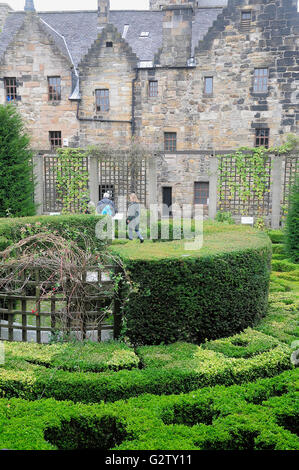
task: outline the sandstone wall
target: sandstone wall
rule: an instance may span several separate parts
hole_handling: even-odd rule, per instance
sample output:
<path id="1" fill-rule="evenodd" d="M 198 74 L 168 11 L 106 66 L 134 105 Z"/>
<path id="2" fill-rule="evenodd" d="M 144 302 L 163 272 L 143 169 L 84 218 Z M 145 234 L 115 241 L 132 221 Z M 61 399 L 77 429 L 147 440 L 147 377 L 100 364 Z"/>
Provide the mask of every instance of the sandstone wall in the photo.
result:
<path id="1" fill-rule="evenodd" d="M 17 93 L 21 100 L 16 102 L 16 106 L 23 116 L 27 130 L 31 136 L 32 148 L 37 149 L 50 150 L 49 131 L 62 131 L 62 138 L 69 139 L 69 145 L 76 145 L 79 128 L 79 124 L 76 118 L 76 103 L 69 101 L 71 90 L 71 66 L 68 61 L 55 46 L 52 39 L 43 30 L 39 19 L 34 15 L 28 14 L 22 27 L 7 50 L 3 61 L 0 65 L 0 104 L 5 103 L 4 77 L 17 77 Z M 61 76 L 62 92 L 62 100 L 55 104 L 48 101 L 48 76 Z"/>
<path id="2" fill-rule="evenodd" d="M 112 143 L 116 145 L 125 144 L 131 139 L 132 117 L 132 87 L 136 74 L 137 58 L 113 26 L 109 25 L 105 31 L 93 45 L 79 67 L 80 71 L 80 88 L 82 98 L 79 109 L 80 127 L 80 142 L 81 146 L 103 143 L 108 144 Z M 106 112 L 97 113 L 95 93 L 97 89 L 109 89 L 110 110 Z M 113 43 L 113 47 L 105 47 L 108 42 Z"/>

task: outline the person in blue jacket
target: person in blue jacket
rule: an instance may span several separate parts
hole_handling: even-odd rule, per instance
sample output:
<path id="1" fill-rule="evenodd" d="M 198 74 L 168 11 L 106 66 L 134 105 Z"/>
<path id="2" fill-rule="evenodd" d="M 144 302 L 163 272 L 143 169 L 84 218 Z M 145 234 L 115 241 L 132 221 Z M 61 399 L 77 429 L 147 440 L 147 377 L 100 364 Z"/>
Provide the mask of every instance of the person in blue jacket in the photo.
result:
<path id="1" fill-rule="evenodd" d="M 136 234 L 142 244 L 144 240 L 140 232 L 139 226 L 140 222 L 140 204 L 136 194 L 132 193 L 129 197 L 130 203 L 128 207 L 127 220 L 126 220 L 129 230 L 129 239 L 133 241 L 133 230 L 135 230 Z"/>
<path id="2" fill-rule="evenodd" d="M 108 192 L 104 194 L 103 199 L 99 201 L 96 211 L 97 211 L 97 214 L 102 215 L 108 215 L 112 217 L 115 216 L 116 212 L 115 206 L 113 202 L 110 198 L 110 194 Z"/>

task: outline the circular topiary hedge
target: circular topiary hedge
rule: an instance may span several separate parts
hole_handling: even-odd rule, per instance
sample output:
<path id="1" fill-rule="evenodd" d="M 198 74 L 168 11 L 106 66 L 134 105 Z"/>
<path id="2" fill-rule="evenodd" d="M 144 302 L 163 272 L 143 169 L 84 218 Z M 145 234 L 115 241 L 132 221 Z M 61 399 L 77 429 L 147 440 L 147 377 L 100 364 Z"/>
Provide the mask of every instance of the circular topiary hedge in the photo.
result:
<path id="1" fill-rule="evenodd" d="M 271 256 L 272 252 L 271 243 L 266 234 L 244 226 L 232 226 L 214 223 L 207 223 L 204 229 L 204 247 L 198 251 L 185 251 L 185 241 L 177 241 L 161 243 L 153 243 L 147 240 L 142 246 L 136 242 L 113 244 L 112 251 L 121 257 L 132 281 L 137 285 L 130 294 L 124 309 L 127 330 L 126 334 L 134 344 L 154 345 L 164 343 L 168 344 L 178 341 L 185 341 L 199 344 L 208 339 L 215 339 L 232 335 L 256 324 L 266 313 L 268 301 Z"/>

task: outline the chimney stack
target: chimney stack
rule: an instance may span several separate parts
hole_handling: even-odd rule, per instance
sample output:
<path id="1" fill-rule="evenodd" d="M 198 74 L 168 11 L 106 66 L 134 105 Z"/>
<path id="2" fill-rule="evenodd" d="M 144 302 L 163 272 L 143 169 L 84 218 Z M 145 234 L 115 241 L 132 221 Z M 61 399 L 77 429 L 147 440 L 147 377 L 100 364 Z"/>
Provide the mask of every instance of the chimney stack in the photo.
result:
<path id="1" fill-rule="evenodd" d="M 191 56 L 193 9 L 189 3 L 184 5 L 172 5 L 163 8 L 164 12 L 163 25 L 163 41 L 162 52 L 160 56 L 160 64 L 164 66 L 186 66 Z"/>
<path id="2" fill-rule="evenodd" d="M 24 11 L 29 12 L 35 12 L 34 1 L 35 0 L 26 0 L 25 4 Z"/>
<path id="3" fill-rule="evenodd" d="M 102 27 L 106 26 L 109 22 L 110 4 L 110 0 L 98 0 L 98 23 L 100 27 Z"/>

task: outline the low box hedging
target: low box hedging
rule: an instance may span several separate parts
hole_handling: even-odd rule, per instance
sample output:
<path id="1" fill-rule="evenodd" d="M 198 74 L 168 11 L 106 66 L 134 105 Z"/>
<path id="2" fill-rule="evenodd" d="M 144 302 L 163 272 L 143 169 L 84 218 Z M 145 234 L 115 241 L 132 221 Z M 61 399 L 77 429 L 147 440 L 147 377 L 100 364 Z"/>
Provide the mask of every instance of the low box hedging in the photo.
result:
<path id="1" fill-rule="evenodd" d="M 0 225 L 0 251 L 17 242 L 26 237 L 46 230 L 52 233 L 56 233 L 70 240 L 76 241 L 80 247 L 85 247 L 84 243 L 85 237 L 96 240 L 95 235 L 95 228 L 100 218 L 99 216 L 87 215 L 82 215 L 48 216 L 40 216 L 9 219 L 2 219 Z"/>
<path id="2" fill-rule="evenodd" d="M 124 309 L 126 324 L 126 334 L 133 344 L 150 344 L 171 343 L 177 341 L 200 343 L 207 339 L 213 339 L 229 336 L 257 323 L 266 313 L 269 288 L 271 249 L 270 241 L 265 234 L 251 230 L 233 226 L 230 233 L 227 229 L 225 233 L 218 232 L 213 236 L 206 235 L 203 251 L 184 251 L 184 242 L 172 242 L 160 244 L 146 243 L 141 246 L 134 244 L 113 245 L 113 251 L 121 257 L 136 288 L 131 293 Z"/>
<path id="3" fill-rule="evenodd" d="M 298 269 L 298 266 L 286 260 L 278 260 L 274 259 L 272 262 L 272 267 L 273 271 L 278 272 L 289 272 L 294 271 Z"/>
<path id="4" fill-rule="evenodd" d="M 15 450 L 88 449 L 147 450 L 275 450 L 299 450 L 298 425 L 299 410 L 298 401 L 298 370 L 293 370 L 272 378 L 241 386 L 205 388 L 185 395 L 160 397 L 149 395 L 145 395 L 125 401 L 121 401 L 111 404 L 96 404 L 92 406 L 67 402 L 58 402 L 53 399 L 44 399 L 33 403 L 18 399 L 0 399 L 0 448 Z"/>
<path id="5" fill-rule="evenodd" d="M 6 343 L 5 347 L 6 359 L 22 359 L 32 364 L 38 364 L 48 367 L 72 371 L 79 371 L 102 372 L 111 370 L 116 371 L 124 369 L 130 370 L 139 366 L 139 359 L 133 350 L 123 343 L 111 341 L 112 342 L 105 342 L 100 344 L 88 342 L 78 343 L 58 343 L 50 345 L 42 345 L 34 343 Z"/>
<path id="6" fill-rule="evenodd" d="M 273 244 L 283 244 L 285 236 L 283 230 L 268 230 L 267 233 Z"/>
<path id="7" fill-rule="evenodd" d="M 58 400 L 66 400 L 70 399 L 75 402 L 94 403 L 102 401 L 114 401 L 128 398 L 145 393 L 161 394 L 184 393 L 200 388 L 220 384 L 230 385 L 236 383 L 241 383 L 264 377 L 271 377 L 291 367 L 290 357 L 291 351 L 287 345 L 278 345 L 264 352 L 264 346 L 260 344 L 260 354 L 247 358 L 242 358 L 229 357 L 222 353 L 211 350 L 206 350 L 196 345 L 181 343 L 177 343 L 169 346 L 144 346 L 137 351 L 144 369 L 121 370 L 117 372 L 109 371 L 100 373 L 84 372 L 72 372 L 61 369 L 70 366 L 69 359 L 65 359 L 66 367 L 61 360 L 57 368 L 47 353 L 40 355 L 34 354 L 31 360 L 30 355 L 17 352 L 15 356 L 8 352 L 5 366 L 0 368 L 0 395 L 7 397 L 18 397 L 34 400 L 43 397 L 52 397 Z M 76 365 L 74 361 L 71 366 L 76 370 Z M 35 363 L 40 363 L 44 362 L 44 366 Z M 262 334 L 257 336 L 261 340 Z"/>

